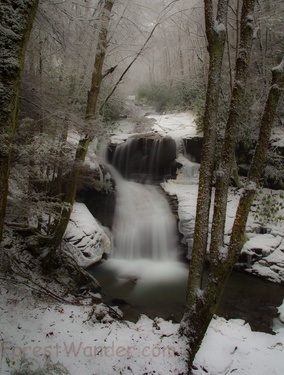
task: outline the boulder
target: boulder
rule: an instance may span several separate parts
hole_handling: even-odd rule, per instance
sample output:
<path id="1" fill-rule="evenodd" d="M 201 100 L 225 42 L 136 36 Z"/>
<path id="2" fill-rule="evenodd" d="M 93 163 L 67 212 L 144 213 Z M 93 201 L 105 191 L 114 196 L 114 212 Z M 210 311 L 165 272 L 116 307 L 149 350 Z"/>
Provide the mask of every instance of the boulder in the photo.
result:
<path id="1" fill-rule="evenodd" d="M 86 268 L 100 260 L 104 254 L 108 254 L 111 249 L 111 242 L 110 238 L 92 215 L 85 205 L 82 203 L 75 203 L 73 207 L 73 211 L 70 218 L 67 229 L 64 236 L 64 251 L 75 259 L 76 263 L 81 267 Z"/>

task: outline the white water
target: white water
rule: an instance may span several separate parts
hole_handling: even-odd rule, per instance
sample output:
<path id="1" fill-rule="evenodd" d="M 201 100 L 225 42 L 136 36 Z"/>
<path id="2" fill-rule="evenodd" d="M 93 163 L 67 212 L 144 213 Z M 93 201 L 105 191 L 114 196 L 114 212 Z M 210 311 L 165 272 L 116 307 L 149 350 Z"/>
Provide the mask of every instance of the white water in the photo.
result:
<path id="1" fill-rule="evenodd" d="M 177 231 L 176 222 L 167 200 L 157 187 L 150 185 L 144 185 L 123 179 L 115 169 L 110 167 L 112 175 L 116 183 L 116 208 L 112 230 L 114 247 L 110 259 L 103 261 L 93 269 L 93 275 L 101 284 L 110 300 L 117 298 L 137 306 L 171 306 L 174 312 L 175 303 L 182 301 L 184 297 L 186 281 L 188 272 L 187 266 L 178 260 L 177 249 Z M 153 158 L 150 166 L 154 168 L 155 162 Z"/>
<path id="2" fill-rule="evenodd" d="M 176 259 L 176 224 L 168 203 L 166 199 L 158 190 L 155 186 L 145 185 L 125 180 L 116 176 L 116 182 L 117 198 L 113 229 L 114 243 L 114 258 L 131 260 L 140 259 L 162 260 L 164 261 Z"/>

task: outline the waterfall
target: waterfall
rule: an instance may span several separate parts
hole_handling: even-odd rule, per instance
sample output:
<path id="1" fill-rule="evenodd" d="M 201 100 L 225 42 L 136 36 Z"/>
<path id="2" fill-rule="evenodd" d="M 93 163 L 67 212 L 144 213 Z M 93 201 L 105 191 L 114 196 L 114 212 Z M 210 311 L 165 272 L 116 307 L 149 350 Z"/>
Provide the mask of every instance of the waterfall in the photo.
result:
<path id="1" fill-rule="evenodd" d="M 121 258 L 130 260 L 139 259 L 166 260 L 171 260 L 175 259 L 176 237 L 176 224 L 168 203 L 165 197 L 158 190 L 156 186 L 144 185 L 134 182 L 125 180 L 116 176 L 116 182 L 117 198 L 113 229 L 114 243 L 114 258 Z"/>
<path id="2" fill-rule="evenodd" d="M 150 152 L 150 158 L 149 173 L 152 175 L 158 174 L 159 172 L 159 166 L 162 158 L 163 142 L 161 139 L 155 139 L 152 144 Z"/>
<path id="3" fill-rule="evenodd" d="M 114 152 L 109 159 L 110 163 L 127 179 L 133 179 L 143 181 L 161 181 L 166 177 L 164 176 L 171 177 L 172 171 L 174 175 L 174 163 L 176 156 L 176 144 L 174 140 L 168 137 L 160 138 L 162 137 L 154 136 L 150 137 L 146 135 L 146 136 L 138 138 L 130 138 L 125 142 L 117 146 L 116 147 Z"/>
<path id="4" fill-rule="evenodd" d="M 171 168 L 171 163 L 176 157 L 176 142 L 171 139 L 143 139 L 132 139 L 117 147 L 112 157 L 110 169 L 112 177 L 115 181 L 116 199 L 116 205 L 112 229 L 113 239 L 113 250 L 110 257 L 94 267 L 92 273 L 106 291 L 110 300 L 114 299 L 123 300 L 136 306 L 161 306 L 172 311 L 176 310 L 176 303 L 184 300 L 186 280 L 188 273 L 187 266 L 178 260 L 177 242 L 178 238 L 176 221 L 165 196 L 158 186 L 137 183 L 131 180 L 146 181 L 151 173 L 150 181 L 155 181 L 156 173 L 163 174 Z M 141 175 L 147 177 L 141 179 Z"/>
<path id="5" fill-rule="evenodd" d="M 175 311 L 179 303 L 184 300 L 186 282 L 188 271 L 187 266 L 179 261 L 177 253 L 177 231 L 175 219 L 170 209 L 168 201 L 156 186 L 141 184 L 123 179 L 115 170 L 111 172 L 116 182 L 116 208 L 112 230 L 114 247 L 111 257 L 94 268 L 92 273 L 107 293 L 107 297 L 110 301 L 114 299 L 123 300 L 130 304 L 151 309 L 157 307 L 165 309 L 164 314 L 168 314 L 168 311 Z"/>

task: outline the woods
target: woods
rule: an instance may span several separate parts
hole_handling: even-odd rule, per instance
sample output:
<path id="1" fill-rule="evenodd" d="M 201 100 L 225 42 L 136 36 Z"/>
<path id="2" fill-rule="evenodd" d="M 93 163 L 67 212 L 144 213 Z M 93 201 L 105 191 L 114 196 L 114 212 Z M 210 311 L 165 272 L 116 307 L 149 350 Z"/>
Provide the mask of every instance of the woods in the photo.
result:
<path id="1" fill-rule="evenodd" d="M 235 71 L 235 75 L 229 112 L 221 152 L 220 161 L 216 171 L 216 176 L 213 217 L 211 231 L 211 238 L 209 246 L 209 274 L 206 279 L 204 275 L 208 233 L 209 211 L 211 200 L 211 190 L 213 178 L 213 165 L 216 141 L 216 114 L 213 122 L 208 121 L 205 109 L 204 124 L 204 136 L 199 183 L 199 191 L 194 238 L 188 283 L 185 314 L 180 330 L 189 338 L 189 370 L 191 368 L 195 355 L 198 350 L 207 328 L 215 312 L 227 280 L 236 262 L 245 241 L 245 230 L 247 217 L 256 191 L 264 164 L 264 160 L 260 155 L 265 155 L 268 149 L 271 130 L 276 113 L 276 107 L 283 89 L 283 62 L 273 70 L 273 78 L 262 121 L 263 125 L 260 129 L 257 147 L 248 176 L 248 181 L 239 204 L 234 224 L 230 243 L 227 247 L 224 243 L 224 235 L 228 190 L 233 168 L 234 156 L 244 103 L 246 82 L 247 78 L 254 33 L 253 25 L 255 1 L 243 1 L 240 24 L 240 36 Z M 221 69 L 223 49 L 211 36 L 214 32 L 218 35 L 213 19 L 213 2 L 205 2 L 205 16 L 207 23 L 209 50 L 218 50 L 221 57 L 219 61 L 219 73 Z M 223 12 L 227 17 L 228 5 L 225 1 L 218 1 L 218 8 L 217 21 L 222 26 L 218 28 L 225 35 L 224 19 L 220 21 L 219 14 Z M 210 73 L 207 89 L 207 101 L 215 100 L 219 95 L 210 90 Z M 214 87 L 220 87 L 220 73 L 215 84 Z M 213 127 L 215 136 L 206 136 Z M 218 113 L 218 102 L 214 102 L 214 110 Z M 226 39 L 223 35 L 223 47 Z M 214 64 L 218 60 L 214 57 Z M 212 152 L 208 158 L 210 148 Z M 270 116 L 266 115 L 269 110 Z"/>
<path id="2" fill-rule="evenodd" d="M 143 127 L 145 119 L 140 120 L 136 106 L 129 103 L 129 97 L 135 96 L 141 106 L 153 106 L 158 113 L 190 111 L 195 114 L 197 127 L 203 138 L 199 177 L 198 193 L 192 249 L 188 249 L 190 257 L 184 315 L 179 328 L 179 335 L 186 338 L 188 353 L 187 361 L 188 373 L 192 373 L 193 363 L 209 325 L 216 311 L 227 281 L 239 257 L 246 240 L 246 223 L 259 186 L 268 182 L 283 190 L 283 158 L 270 144 L 272 129 L 283 126 L 284 57 L 283 52 L 283 4 L 277 0 L 270 1 L 240 0 L 204 0 L 202 8 L 199 1 L 148 1 L 90 0 L 73 3 L 50 1 L 16 1 L 2 0 L 0 6 L 1 31 L 0 96 L 1 147 L 0 154 L 0 238 L 4 252 L 8 252 L 15 239 L 20 239 L 22 248 L 37 258 L 45 271 L 58 268 L 62 241 L 68 225 L 80 183 L 93 186 L 94 181 L 80 180 L 80 174 L 89 175 L 96 174 L 98 190 L 105 190 L 107 173 L 98 154 L 104 142 L 109 140 L 119 119 L 130 117 L 139 126 Z M 228 243 L 224 240 L 229 188 L 238 178 L 238 166 L 249 163 L 248 170 L 237 185 L 241 193 Z M 90 161 L 87 155 L 96 155 L 98 159 Z"/>
<path id="3" fill-rule="evenodd" d="M 11 160 L 11 149 L 16 129 L 21 81 L 26 49 L 32 27 L 33 21 L 37 11 L 38 1 L 27 1 L 15 3 L 12 1 L 2 1 L 0 6 L 1 28 L 0 42 L 1 54 L 0 76 L 1 82 L 1 110 L 0 114 L 1 128 L 0 177 L 0 241 L 2 240 L 7 200 L 8 188 L 8 183 Z"/>

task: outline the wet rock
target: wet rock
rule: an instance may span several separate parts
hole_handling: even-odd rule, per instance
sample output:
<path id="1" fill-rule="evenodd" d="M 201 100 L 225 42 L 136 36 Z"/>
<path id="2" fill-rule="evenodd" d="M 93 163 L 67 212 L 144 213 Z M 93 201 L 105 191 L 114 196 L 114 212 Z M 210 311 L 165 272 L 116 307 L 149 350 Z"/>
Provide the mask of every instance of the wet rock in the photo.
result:
<path id="1" fill-rule="evenodd" d="M 177 164 L 176 163 L 176 143 L 171 137 L 162 137 L 158 135 L 148 134 L 139 134 L 139 136 L 134 136 L 130 138 L 125 142 L 119 145 L 110 145 L 108 148 L 108 161 L 126 178 L 134 178 L 140 175 L 145 177 L 145 179 L 150 178 L 159 181 L 169 178 L 175 177 Z"/>
<path id="2" fill-rule="evenodd" d="M 186 155 L 189 156 L 190 160 L 196 162 L 196 163 L 200 163 L 201 161 L 201 152 L 203 140 L 203 137 L 200 137 L 196 136 L 191 138 L 185 139 L 183 141 L 184 150 Z"/>

